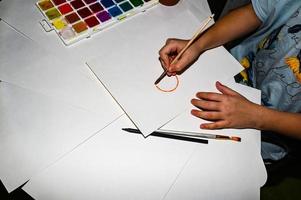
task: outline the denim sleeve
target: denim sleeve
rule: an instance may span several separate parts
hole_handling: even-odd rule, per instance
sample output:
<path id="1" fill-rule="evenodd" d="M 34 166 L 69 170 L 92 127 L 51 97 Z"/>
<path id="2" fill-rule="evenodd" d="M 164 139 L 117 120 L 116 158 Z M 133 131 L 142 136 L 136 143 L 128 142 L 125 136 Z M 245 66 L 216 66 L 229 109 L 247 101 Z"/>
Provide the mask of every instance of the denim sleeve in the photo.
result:
<path id="1" fill-rule="evenodd" d="M 275 8 L 278 2 L 282 0 L 252 0 L 252 5 L 255 12 L 258 18 L 263 22 L 265 22 L 270 14 Z"/>

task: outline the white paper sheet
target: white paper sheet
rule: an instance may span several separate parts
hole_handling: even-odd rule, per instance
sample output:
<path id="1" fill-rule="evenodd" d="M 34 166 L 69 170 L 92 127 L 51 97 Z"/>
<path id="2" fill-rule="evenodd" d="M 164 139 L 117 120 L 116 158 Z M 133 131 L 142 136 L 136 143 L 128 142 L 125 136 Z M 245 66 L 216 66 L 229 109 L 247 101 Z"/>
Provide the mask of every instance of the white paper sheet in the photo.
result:
<path id="1" fill-rule="evenodd" d="M 97 52 L 99 48 L 105 48 L 106 45 L 111 45 L 113 41 L 112 40 L 114 37 L 114 33 L 104 34 L 106 35 L 102 36 L 93 37 L 93 39 L 89 39 L 85 40 L 79 44 L 72 45 L 71 47 L 66 47 L 59 38 L 54 31 L 49 32 L 45 32 L 45 31 L 40 24 L 40 21 L 44 19 L 43 15 L 40 12 L 36 5 L 37 0 L 3 0 L 0 4 L 0 18 L 22 34 L 26 37 L 36 42 L 39 46 L 44 48 L 50 53 L 61 59 L 68 62 L 73 68 L 80 71 L 83 75 L 92 80 L 96 81 L 95 77 L 87 67 L 86 68 L 85 62 L 90 58 L 95 57 L 95 52 Z M 99 40 L 100 37 L 103 40 Z"/>
<path id="2" fill-rule="evenodd" d="M 211 13 L 209 5 L 207 1 L 208 0 L 182 0 L 182 3 L 186 5 L 187 7 L 198 20 L 199 18 L 199 22 L 201 22 L 201 19 L 204 17 L 202 16 L 207 16 L 211 15 Z"/>
<path id="3" fill-rule="evenodd" d="M 97 115 L 74 106 L 71 106 L 48 97 L 14 85 L 0 82 L 0 158 L 1 162 L 0 167 L 0 178 L 9 192 L 15 189 L 27 181 L 35 174 L 55 162 L 65 154 L 87 139 L 108 124 L 107 120 L 101 118 Z"/>
<path id="4" fill-rule="evenodd" d="M 169 37 L 184 38 L 190 38 L 201 24 L 198 21 L 189 10 L 185 9 L 180 4 L 171 9 L 164 7 L 157 7 L 148 11 L 140 17 L 136 17 L 126 23 L 115 28 L 115 31 L 119 31 L 120 36 L 114 40 L 116 44 L 120 44 L 119 48 L 113 47 L 100 52 L 98 57 L 88 62 L 89 66 L 99 79 L 105 86 L 135 124 L 141 130 L 144 135 L 148 135 L 152 132 L 160 127 L 179 114 L 189 106 L 189 100 L 198 89 L 211 89 L 215 81 L 228 77 L 232 77 L 241 70 L 241 66 L 221 47 L 204 53 L 196 63 L 180 77 L 180 84 L 177 90 L 171 93 L 165 93 L 158 91 L 154 85 L 154 81 L 163 71 L 158 60 L 158 51 Z"/>
<path id="5" fill-rule="evenodd" d="M 262 159 L 260 153 L 260 131 L 257 130 L 245 129 L 199 130 L 199 124 L 206 121 L 192 116 L 189 110 L 176 118 L 161 128 L 169 130 L 178 130 L 216 134 L 233 135 L 242 137 L 242 142 L 237 144 L 229 142 L 211 140 L 211 142 L 208 148 L 198 149 L 181 174 L 165 199 L 250 199 L 260 199 L 260 186 L 263 186 L 267 179 L 267 173 Z M 221 82 L 241 94 L 254 103 L 260 104 L 261 94 L 259 90 L 241 85 L 234 82 L 233 79 Z M 200 165 L 200 168 L 195 167 Z M 204 180 L 211 180 L 204 182 Z"/>
<path id="6" fill-rule="evenodd" d="M 229 129 L 209 130 L 201 129 L 199 128 L 200 124 L 206 122 L 206 121 L 195 117 L 190 114 L 190 110 L 194 107 L 191 104 L 191 109 L 189 109 L 185 112 L 180 115 L 167 124 L 160 128 L 163 130 L 175 130 L 179 131 L 179 130 L 191 132 L 195 132 L 217 134 L 234 136 L 238 136 L 242 138 L 242 141 L 246 142 L 247 147 L 254 150 L 253 154 L 254 155 L 250 154 L 250 159 L 254 158 L 260 158 L 256 160 L 257 170 L 256 175 L 258 178 L 258 185 L 263 186 L 267 179 L 267 173 L 263 162 L 261 158 L 261 138 L 260 131 L 256 130 L 246 129 Z M 255 103 L 260 104 L 261 100 L 261 94 L 260 90 L 259 90 L 239 84 L 235 83 L 233 78 L 229 80 L 222 81 L 223 84 L 231 88 L 245 97 L 251 101 Z M 220 148 L 217 144 L 216 148 Z M 245 150 L 241 153 L 244 154 Z"/>
<path id="7" fill-rule="evenodd" d="M 99 134 L 95 135 L 93 138 L 47 169 L 42 173 L 30 180 L 23 188 L 29 194 L 36 199 L 54 199 L 58 200 L 62 199 L 104 199 L 108 200 L 125 199 L 162 199 L 187 162 L 197 146 L 206 148 L 208 144 L 200 144 L 151 136 L 146 139 L 141 134 L 128 133 L 121 130 L 121 128 L 133 126 L 128 118 L 124 116 L 106 128 Z"/>
<path id="8" fill-rule="evenodd" d="M 133 126 L 129 120 L 124 116 L 87 142 L 53 165 L 29 181 L 23 188 L 29 194 L 36 199 L 106 199 L 185 199 L 259 199 L 259 191 L 260 187 L 258 179 L 259 163 L 261 158 L 253 144 L 245 140 L 240 143 L 220 141 L 210 141 L 208 145 L 177 141 L 149 136 L 146 140 L 140 135 L 123 132 L 120 128 Z"/>
<path id="9" fill-rule="evenodd" d="M 164 199 L 169 200 L 179 200 L 183 199 L 196 200 L 200 199 L 209 200 L 215 199 L 250 200 L 260 199 L 260 189 L 258 173 L 261 166 L 258 164 L 263 161 L 254 147 L 254 142 L 253 144 L 243 140 L 242 143 L 237 143 L 214 141 L 209 144 L 207 148 L 198 148 L 171 189 Z"/>
<path id="10" fill-rule="evenodd" d="M 75 65 L 60 57 L 51 54 L 46 49 L 42 48 L 34 42 L 26 38 L 1 21 L 0 22 L 0 79 L 44 94 L 53 97 L 57 98 L 69 103 L 98 114 L 103 120 L 108 122 L 111 121 L 122 114 L 121 110 L 111 98 L 105 89 L 101 86 L 82 74 Z"/>

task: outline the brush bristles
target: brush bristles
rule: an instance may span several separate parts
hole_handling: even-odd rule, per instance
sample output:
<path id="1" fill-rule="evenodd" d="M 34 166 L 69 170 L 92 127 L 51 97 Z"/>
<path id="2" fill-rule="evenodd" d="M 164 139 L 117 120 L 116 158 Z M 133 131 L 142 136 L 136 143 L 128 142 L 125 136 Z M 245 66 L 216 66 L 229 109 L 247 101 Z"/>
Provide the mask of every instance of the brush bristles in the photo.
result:
<path id="1" fill-rule="evenodd" d="M 241 142 L 241 138 L 240 137 L 232 136 L 231 135 L 231 140 L 239 142 Z"/>

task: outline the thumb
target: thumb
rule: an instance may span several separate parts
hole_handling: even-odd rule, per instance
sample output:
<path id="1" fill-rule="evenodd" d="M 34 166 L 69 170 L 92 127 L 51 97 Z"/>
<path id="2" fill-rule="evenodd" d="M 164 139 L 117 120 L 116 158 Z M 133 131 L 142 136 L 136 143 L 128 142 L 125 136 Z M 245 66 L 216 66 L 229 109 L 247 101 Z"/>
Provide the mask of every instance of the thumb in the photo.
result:
<path id="1" fill-rule="evenodd" d="M 240 97 L 240 94 L 228 87 L 222 84 L 218 81 L 216 83 L 216 88 L 223 94 L 229 95 L 232 96 L 237 96 L 239 95 Z"/>
<path id="2" fill-rule="evenodd" d="M 182 55 L 180 58 L 170 65 L 170 67 L 171 71 L 175 72 L 179 72 L 180 71 L 187 67 L 190 64 L 190 60 L 189 60 L 188 56 Z"/>

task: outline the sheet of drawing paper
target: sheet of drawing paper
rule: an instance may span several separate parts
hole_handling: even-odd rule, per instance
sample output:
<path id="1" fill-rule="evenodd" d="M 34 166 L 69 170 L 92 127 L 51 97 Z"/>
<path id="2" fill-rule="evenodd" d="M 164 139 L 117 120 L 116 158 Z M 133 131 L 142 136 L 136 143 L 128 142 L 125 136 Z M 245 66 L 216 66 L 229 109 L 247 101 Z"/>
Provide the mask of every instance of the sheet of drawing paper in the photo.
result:
<path id="1" fill-rule="evenodd" d="M 248 129 L 230 129 L 208 130 L 200 129 L 199 127 L 201 123 L 209 122 L 195 117 L 190 114 L 190 110 L 194 108 L 192 107 L 177 117 L 161 128 L 163 130 L 175 130 L 179 131 L 179 130 L 191 132 L 196 132 L 213 134 L 217 134 L 233 136 L 238 136 L 242 138 L 242 141 L 247 141 L 249 145 L 248 148 L 251 148 L 255 150 L 254 155 L 249 157 L 256 157 L 260 156 L 261 142 L 260 131 L 256 130 Z M 223 82 L 222 83 L 227 86 L 231 88 L 245 97 L 251 101 L 260 105 L 261 93 L 259 90 L 236 83 L 231 79 Z M 256 174 L 259 179 L 258 183 L 261 187 L 266 182 L 267 178 L 267 173 L 262 159 L 259 159 L 257 164 L 258 170 Z"/>
<path id="2" fill-rule="evenodd" d="M 195 17 L 199 19 L 199 23 L 205 14 L 206 17 L 212 14 L 210 10 L 209 4 L 208 4 L 207 0 L 182 0 L 182 4 L 183 2 L 185 6 L 186 4 L 187 9 L 189 9 Z"/>
<path id="3" fill-rule="evenodd" d="M 97 115 L 80 108 L 66 104 L 44 95 L 10 84 L 4 82 L 0 82 L 0 158 L 1 162 L 0 169 L 0 178 L 7 189 L 10 192 L 29 180 L 32 176 L 61 158 L 65 154 L 90 137 L 107 125 L 104 120 Z"/>
<path id="4" fill-rule="evenodd" d="M 166 199 L 220 199 L 225 197 L 228 199 L 260 199 L 260 191 L 259 187 L 263 186 L 267 179 L 267 175 L 265 167 L 260 154 L 260 131 L 248 129 L 240 130 L 235 129 L 211 130 L 199 130 L 199 124 L 206 121 L 192 117 L 189 110 L 178 117 L 166 125 L 161 129 L 190 131 L 195 132 L 230 135 L 236 135 L 242 137 L 242 142 L 237 145 L 228 145 L 222 141 L 211 141 L 209 148 L 204 151 L 203 149 L 196 153 L 184 170 L 174 186 L 171 190 Z M 207 165 L 207 159 L 205 163 L 203 159 L 203 154 L 208 154 L 207 150 L 210 151 L 211 159 L 217 159 L 221 162 L 228 163 L 223 165 L 215 172 L 216 176 L 211 176 L 210 178 L 220 177 L 220 179 L 212 181 L 217 185 L 213 186 L 218 189 L 219 192 L 212 192 L 212 182 L 205 184 L 198 180 L 206 178 L 206 173 L 213 166 Z M 232 79 L 222 82 L 222 83 L 238 92 L 254 103 L 260 104 L 260 91 L 253 88 L 247 87 L 240 84 L 236 84 Z M 195 170 L 195 165 L 201 165 L 205 167 L 200 172 Z M 228 152 L 227 156 L 220 156 L 222 151 Z M 252 176 L 241 179 L 242 176 L 247 176 L 247 174 L 252 174 Z M 249 164 L 242 166 L 242 162 L 249 162 Z M 223 181 L 232 181 L 228 184 Z M 204 188 L 202 189 L 197 192 L 197 188 Z M 235 187 L 237 192 L 232 192 Z M 236 161 L 232 160 L 235 156 Z M 243 181 L 247 179 L 247 183 Z M 231 188 L 227 186 L 231 184 Z M 238 147 L 243 149 L 238 150 Z"/>
<path id="5" fill-rule="evenodd" d="M 42 15 L 35 4 L 38 0 L 25 0 L 21 1 L 17 0 L 3 0 L 0 4 L 0 18 L 21 33 L 26 37 L 32 40 L 52 54 L 61 59 L 68 62 L 69 64 L 73 66 L 73 70 L 78 70 L 87 77 L 95 81 L 95 77 L 86 66 L 85 63 L 89 58 L 93 57 L 100 47 L 105 48 L 106 45 L 112 45 L 112 38 L 114 38 L 114 33 L 105 34 L 105 39 L 101 42 L 105 41 L 105 43 L 99 43 L 98 39 L 93 37 L 93 40 L 86 40 L 79 45 L 75 44 L 67 48 L 62 42 L 54 31 L 50 32 L 45 32 L 45 31 L 40 24 L 40 20 L 44 19 Z M 101 46 L 98 44 L 102 44 Z"/>
<path id="6" fill-rule="evenodd" d="M 103 122 L 106 124 L 122 114 L 121 110 L 112 99 L 106 90 L 99 84 L 97 84 L 82 73 L 74 68 L 74 65 L 60 57 L 53 55 L 46 50 L 17 32 L 3 22 L 0 22 L 0 64 L 0 79 L 44 94 L 53 97 L 60 99 L 69 103 L 98 114 Z"/>
<path id="7" fill-rule="evenodd" d="M 99 56 L 87 63 L 102 83 L 121 106 L 127 114 L 144 135 L 148 135 L 182 112 L 186 108 L 188 108 L 190 99 L 195 92 L 199 90 L 211 90 L 215 81 L 228 77 L 232 77 L 242 69 L 236 60 L 221 47 L 205 52 L 193 66 L 180 76 L 180 84 L 176 91 L 169 93 L 161 92 L 154 86 L 154 82 L 160 75 L 163 71 L 158 60 L 158 51 L 165 42 L 166 38 L 174 37 L 179 38 L 190 38 L 201 25 L 190 11 L 179 6 L 172 9 L 164 7 L 158 7 L 136 17 L 123 24 L 120 24 L 115 30 L 121 33 L 120 37 L 115 39 L 115 44 L 120 44 L 119 49 L 113 46 L 109 47 L 104 51 L 100 48 Z M 173 87 L 175 84 L 174 76 L 170 78 L 165 78 L 162 82 L 161 87 Z"/>
<path id="8" fill-rule="evenodd" d="M 258 164 L 261 158 L 253 144 L 243 139 L 241 143 L 218 141 L 210 141 L 210 142 L 207 148 L 198 148 L 194 153 L 192 157 L 184 168 L 180 175 L 164 199 L 169 200 L 192 199 L 202 199 L 206 200 L 217 199 L 228 199 L 239 200 L 243 199 L 250 200 L 260 199 L 260 186 L 258 180 Z"/>
<path id="9" fill-rule="evenodd" d="M 192 145 L 187 142 L 158 138 L 150 136 L 145 140 L 141 136 L 120 131 L 121 127 L 128 127 L 132 126 L 127 118 L 121 118 L 87 142 L 53 165 L 29 181 L 23 188 L 28 194 L 37 199 L 122 199 L 173 199 L 199 199 L 211 197 L 232 197 L 238 195 L 233 199 L 238 199 L 244 196 L 257 198 L 259 193 L 259 187 L 257 179 L 257 162 L 260 158 L 253 146 L 246 141 L 239 143 L 220 141 L 210 141 L 209 145 L 196 144 Z M 245 152 L 244 156 L 240 152 Z M 249 169 L 247 174 L 245 169 Z"/>
<path id="10" fill-rule="evenodd" d="M 29 194 L 36 199 L 54 199 L 58 200 L 62 199 L 104 199 L 108 200 L 123 199 L 162 199 L 170 188 L 196 148 L 207 148 L 208 144 L 201 144 L 150 136 L 146 139 L 140 134 L 127 133 L 121 130 L 121 128 L 134 126 L 126 116 L 123 116 L 89 140 L 62 159 L 29 181 L 23 188 Z"/>

